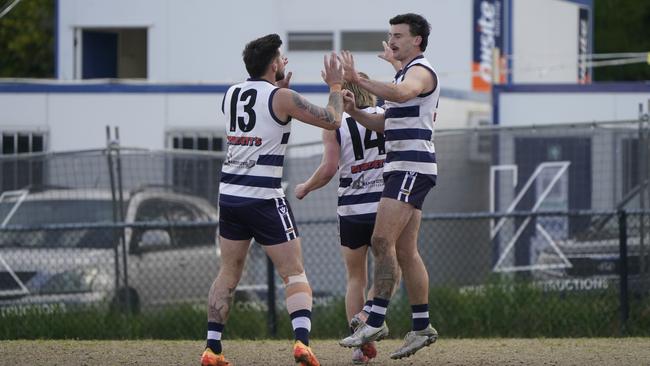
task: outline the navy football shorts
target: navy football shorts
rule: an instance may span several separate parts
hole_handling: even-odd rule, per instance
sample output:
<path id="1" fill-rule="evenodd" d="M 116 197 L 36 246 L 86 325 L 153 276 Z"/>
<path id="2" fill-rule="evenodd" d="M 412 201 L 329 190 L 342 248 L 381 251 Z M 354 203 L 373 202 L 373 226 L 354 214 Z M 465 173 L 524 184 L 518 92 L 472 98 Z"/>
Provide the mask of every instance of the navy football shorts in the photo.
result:
<path id="1" fill-rule="evenodd" d="M 409 204 L 413 206 L 417 209 L 421 210 L 425 197 L 435 184 L 435 176 L 429 176 L 413 172 L 396 171 L 392 172 L 384 173 L 384 189 L 382 193 L 382 197 L 392 198 Z"/>
<path id="2" fill-rule="evenodd" d="M 367 214 L 369 215 L 347 216 L 339 216 L 339 232 L 341 245 L 353 249 L 357 249 L 365 245 L 370 246 L 375 222 L 376 214 Z M 361 218 L 358 216 L 364 216 Z"/>
<path id="3" fill-rule="evenodd" d="M 298 238 L 299 234 L 295 222 L 293 214 L 289 205 L 285 198 L 274 198 L 242 206 L 228 206 L 220 205 L 219 222 L 219 234 L 226 239 L 235 240 L 249 240 L 253 237 L 256 242 L 262 245 L 271 245 L 280 244 Z"/>

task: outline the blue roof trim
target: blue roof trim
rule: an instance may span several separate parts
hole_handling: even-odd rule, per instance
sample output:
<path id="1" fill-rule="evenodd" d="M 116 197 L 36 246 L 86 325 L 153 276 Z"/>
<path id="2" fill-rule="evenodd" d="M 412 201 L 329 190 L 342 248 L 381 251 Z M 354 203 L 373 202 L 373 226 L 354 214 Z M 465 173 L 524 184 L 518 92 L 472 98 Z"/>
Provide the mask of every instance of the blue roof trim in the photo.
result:
<path id="1" fill-rule="evenodd" d="M 294 84 L 290 86 L 290 90 L 291 89 L 299 93 L 323 93 L 328 94 L 330 93 L 329 88 L 330 87 L 324 84 Z"/>
<path id="2" fill-rule="evenodd" d="M 489 102 L 489 95 L 486 93 L 469 91 L 454 89 L 444 88 L 444 84 L 440 91 L 440 96 L 445 98 L 465 100 L 480 102 Z"/>
<path id="3" fill-rule="evenodd" d="M 171 84 L 129 83 L 116 82 L 78 83 L 44 82 L 0 81 L 0 93 L 226 93 L 231 84 L 181 84 L 177 83 Z M 489 102 L 488 94 L 459 90 L 441 88 L 441 96 L 447 98 L 477 101 L 482 102 Z M 299 93 L 308 94 L 312 93 L 319 94 L 329 94 L 329 87 L 324 84 L 292 84 L 291 89 Z"/>
<path id="4" fill-rule="evenodd" d="M 500 93 L 535 92 L 546 93 L 550 92 L 561 93 L 593 93 L 616 92 L 625 92 L 629 93 L 644 92 L 650 92 L 650 82 L 602 82 L 604 83 L 580 84 L 537 84 L 497 85 L 493 87 L 493 92 L 497 98 Z"/>
<path id="5" fill-rule="evenodd" d="M 49 83 L 33 82 L 0 82 L 0 93 L 226 93 L 231 84 L 151 84 L 145 83 L 139 84 L 135 83 L 129 84 L 108 82 L 104 83 L 82 84 L 67 84 L 56 82 Z M 295 84 L 290 88 L 300 93 L 329 93 L 329 89 L 326 85 L 314 84 Z"/>
<path id="6" fill-rule="evenodd" d="M 36 83 L 12 82 L 0 82 L 0 93 L 225 93 L 230 85 L 218 84 L 193 85 L 185 84 L 123 84 L 111 83 L 85 84 Z"/>

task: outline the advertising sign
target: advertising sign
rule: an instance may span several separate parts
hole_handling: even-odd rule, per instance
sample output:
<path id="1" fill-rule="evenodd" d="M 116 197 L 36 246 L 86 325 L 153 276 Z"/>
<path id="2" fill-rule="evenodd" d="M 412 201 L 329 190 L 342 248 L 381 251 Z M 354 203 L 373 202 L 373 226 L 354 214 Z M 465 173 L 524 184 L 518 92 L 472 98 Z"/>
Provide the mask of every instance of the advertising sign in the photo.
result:
<path id="1" fill-rule="evenodd" d="M 482 92 L 489 92 L 494 79 L 499 83 L 506 83 L 507 60 L 504 54 L 504 13 L 503 0 L 474 0 L 473 9 L 473 44 L 472 79 L 472 90 Z"/>

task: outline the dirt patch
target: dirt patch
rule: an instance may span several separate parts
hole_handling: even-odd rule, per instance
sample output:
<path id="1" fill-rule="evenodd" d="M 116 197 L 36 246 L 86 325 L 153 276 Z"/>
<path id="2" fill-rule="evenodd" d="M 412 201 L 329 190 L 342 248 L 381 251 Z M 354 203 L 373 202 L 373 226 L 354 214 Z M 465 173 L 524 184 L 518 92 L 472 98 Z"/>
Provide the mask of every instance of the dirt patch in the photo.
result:
<path id="1" fill-rule="evenodd" d="M 398 361 L 390 360 L 387 355 L 401 344 L 400 340 L 385 340 L 378 344 L 379 355 L 372 365 L 583 365 L 650 365 L 650 338 L 608 338 L 604 339 L 504 339 L 470 340 L 442 339 L 430 347 L 422 350 L 412 357 Z M 132 365 L 197 365 L 204 341 L 98 341 L 50 340 L 44 341 L 0 341 L 0 365 Z M 270 365 L 293 365 L 290 341 L 250 341 L 226 340 L 224 344 L 225 354 L 235 366 Z M 338 346 L 335 340 L 314 340 L 312 346 L 323 365 L 351 365 L 351 351 Z"/>

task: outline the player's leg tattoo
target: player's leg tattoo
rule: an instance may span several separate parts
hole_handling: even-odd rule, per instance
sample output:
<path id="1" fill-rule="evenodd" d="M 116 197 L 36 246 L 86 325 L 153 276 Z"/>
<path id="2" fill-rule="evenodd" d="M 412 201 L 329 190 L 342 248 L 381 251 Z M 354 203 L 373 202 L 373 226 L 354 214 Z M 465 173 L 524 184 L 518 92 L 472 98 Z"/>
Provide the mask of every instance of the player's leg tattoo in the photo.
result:
<path id="1" fill-rule="evenodd" d="M 380 237 L 372 237 L 372 249 L 375 256 L 374 287 L 376 297 L 386 299 L 390 299 L 395 285 L 398 279 L 397 277 L 399 273 L 397 260 L 394 254 L 394 249 L 386 238 Z"/>
<path id="2" fill-rule="evenodd" d="M 233 303 L 235 288 L 220 288 L 217 286 L 215 281 L 212 286 L 209 293 L 208 314 L 208 321 L 224 324 L 226 321 Z"/>

